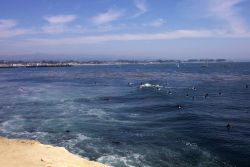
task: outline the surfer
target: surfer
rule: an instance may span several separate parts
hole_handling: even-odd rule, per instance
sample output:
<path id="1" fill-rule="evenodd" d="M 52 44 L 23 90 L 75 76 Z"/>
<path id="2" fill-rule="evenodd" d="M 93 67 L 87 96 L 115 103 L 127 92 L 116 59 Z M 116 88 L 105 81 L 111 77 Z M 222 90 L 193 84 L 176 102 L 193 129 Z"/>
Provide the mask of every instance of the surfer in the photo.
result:
<path id="1" fill-rule="evenodd" d="M 177 105 L 178 110 L 182 109 L 182 106 L 181 105 Z"/>
<path id="2" fill-rule="evenodd" d="M 133 84 L 134 83 L 128 82 L 128 86 L 132 86 Z"/>
<path id="3" fill-rule="evenodd" d="M 207 93 L 204 95 L 205 99 L 208 97 L 208 93 Z"/>
<path id="4" fill-rule="evenodd" d="M 228 130 L 232 127 L 229 123 L 226 125 L 226 126 Z"/>

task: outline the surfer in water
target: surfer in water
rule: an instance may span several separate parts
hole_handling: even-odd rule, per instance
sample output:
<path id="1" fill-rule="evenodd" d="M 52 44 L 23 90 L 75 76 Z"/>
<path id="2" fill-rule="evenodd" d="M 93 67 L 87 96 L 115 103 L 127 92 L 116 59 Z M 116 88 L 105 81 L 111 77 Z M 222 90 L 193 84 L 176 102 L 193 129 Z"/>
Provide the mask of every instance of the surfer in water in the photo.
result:
<path id="1" fill-rule="evenodd" d="M 177 105 L 178 110 L 182 109 L 183 107 L 181 105 Z"/>
<path id="2" fill-rule="evenodd" d="M 232 125 L 228 123 L 226 126 L 227 130 L 230 130 L 232 127 Z"/>
<path id="3" fill-rule="evenodd" d="M 131 86 L 134 84 L 132 82 L 128 82 L 128 86 L 132 87 Z"/>

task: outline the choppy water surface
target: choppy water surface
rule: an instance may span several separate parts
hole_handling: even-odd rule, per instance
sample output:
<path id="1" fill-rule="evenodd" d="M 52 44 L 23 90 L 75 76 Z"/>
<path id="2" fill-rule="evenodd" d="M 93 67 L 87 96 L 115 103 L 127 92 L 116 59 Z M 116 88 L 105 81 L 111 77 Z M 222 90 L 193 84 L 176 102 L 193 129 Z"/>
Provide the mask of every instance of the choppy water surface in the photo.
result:
<path id="1" fill-rule="evenodd" d="M 97 161 L 116 167 L 158 167 L 197 166 L 201 167 L 208 166 L 249 166 L 250 162 L 250 63 L 219 63 L 210 65 L 205 69 L 201 64 L 181 64 L 179 69 L 174 64 L 156 65 L 128 65 L 88 66 L 61 68 L 28 68 L 0 69 L 0 135 L 10 137 L 36 139 L 42 142 L 59 146 L 64 146 L 72 152 Z M 141 83 L 147 86 L 139 88 Z M 225 127 L 230 122 L 231 128 Z"/>

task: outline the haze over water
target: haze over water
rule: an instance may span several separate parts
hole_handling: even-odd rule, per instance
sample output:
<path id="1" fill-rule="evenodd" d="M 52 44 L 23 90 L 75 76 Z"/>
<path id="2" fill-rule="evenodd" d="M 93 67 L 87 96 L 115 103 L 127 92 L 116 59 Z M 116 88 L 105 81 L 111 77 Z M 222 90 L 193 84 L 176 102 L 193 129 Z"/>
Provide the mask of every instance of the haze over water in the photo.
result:
<path id="1" fill-rule="evenodd" d="M 179 69 L 175 64 L 143 65 L 97 65 L 59 68 L 22 68 L 0 69 L 0 136 L 31 139 L 36 139 L 44 143 L 65 147 L 72 152 L 92 160 L 96 160 L 115 167 L 136 167 L 199 166 L 203 167 L 208 166 L 246 166 L 250 165 L 250 87 L 245 86 L 250 83 L 250 63 L 210 63 L 208 67 L 198 64 L 181 64 Z M 229 122 L 230 128 L 225 127 Z M 141 83 L 145 85 L 140 87 Z"/>

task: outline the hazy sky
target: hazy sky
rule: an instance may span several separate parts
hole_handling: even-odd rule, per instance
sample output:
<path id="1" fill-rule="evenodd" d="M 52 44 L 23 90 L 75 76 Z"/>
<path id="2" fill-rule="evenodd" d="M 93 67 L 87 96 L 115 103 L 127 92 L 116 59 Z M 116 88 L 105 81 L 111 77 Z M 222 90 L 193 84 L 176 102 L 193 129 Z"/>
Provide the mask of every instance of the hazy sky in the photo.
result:
<path id="1" fill-rule="evenodd" d="M 169 59 L 208 58 L 250 59 L 250 0 L 0 0 L 0 59 L 8 57 L 19 59 L 32 57 L 40 59 L 47 58 L 61 58 L 72 59 L 76 58 L 89 59 L 93 58 L 98 59 L 112 58 L 113 59 L 144 59 L 148 58 L 152 59 L 163 58 Z"/>

